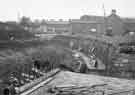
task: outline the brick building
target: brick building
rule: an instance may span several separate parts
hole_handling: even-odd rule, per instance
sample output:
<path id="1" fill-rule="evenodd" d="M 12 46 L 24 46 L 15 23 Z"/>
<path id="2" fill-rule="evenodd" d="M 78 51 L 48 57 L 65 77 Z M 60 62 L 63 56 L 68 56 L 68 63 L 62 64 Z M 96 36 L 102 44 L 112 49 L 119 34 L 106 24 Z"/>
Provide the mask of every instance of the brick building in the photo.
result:
<path id="1" fill-rule="evenodd" d="M 102 34 L 104 30 L 104 26 L 105 26 L 103 22 L 98 22 L 94 20 L 85 20 L 82 19 L 78 20 L 72 20 L 71 23 L 71 27 L 72 31 L 74 34 L 77 33 L 97 33 Z"/>
<path id="2" fill-rule="evenodd" d="M 70 23 L 68 21 L 64 21 L 60 20 L 61 21 L 46 21 L 40 25 L 40 28 L 42 32 L 56 33 L 70 32 L 69 31 L 70 27 Z"/>
<path id="3" fill-rule="evenodd" d="M 78 33 L 76 32 L 80 33 L 79 32 L 83 33 L 87 32 L 85 33 L 93 33 L 106 34 L 111 36 L 115 36 L 115 35 L 119 36 L 130 35 L 134 35 L 135 31 L 135 18 L 123 18 L 117 15 L 116 10 L 112 10 L 111 14 L 108 16 L 107 17 L 99 16 L 86 15 L 79 17 L 81 18 L 77 20 L 73 20 L 71 21 L 72 31 L 74 33 Z"/>
<path id="4" fill-rule="evenodd" d="M 49 21 L 44 21 L 44 23 L 41 23 L 39 26 L 38 30 L 43 33 L 69 33 L 67 32 L 75 34 L 78 33 L 88 33 L 101 34 L 111 36 L 122 36 L 129 35 L 127 36 L 133 35 L 131 36 L 135 35 L 135 18 L 125 18 L 118 16 L 116 10 L 112 10 L 110 15 L 106 17 L 102 16 L 85 15 L 81 16 L 80 19 L 74 19 L 67 21 L 60 20 L 58 21 L 51 20 Z"/>

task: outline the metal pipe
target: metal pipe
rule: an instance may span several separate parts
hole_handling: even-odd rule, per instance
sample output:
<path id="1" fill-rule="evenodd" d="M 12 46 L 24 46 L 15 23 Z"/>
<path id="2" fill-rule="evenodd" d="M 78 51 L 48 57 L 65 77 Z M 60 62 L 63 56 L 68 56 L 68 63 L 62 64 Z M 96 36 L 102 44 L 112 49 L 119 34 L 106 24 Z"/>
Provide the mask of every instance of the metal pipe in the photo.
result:
<path id="1" fill-rule="evenodd" d="M 52 70 L 52 71 L 37 79 L 33 81 L 32 82 L 25 85 L 21 87 L 19 87 L 17 93 L 20 93 L 25 92 L 25 91 L 30 89 L 35 86 L 44 81 L 50 77 L 54 76 L 55 75 L 60 72 L 60 69 L 54 69 L 56 70 Z"/>
<path id="2" fill-rule="evenodd" d="M 45 85 L 47 83 L 53 80 L 54 78 L 55 77 L 51 77 L 46 80 L 34 86 L 30 89 L 25 92 L 24 92 L 19 95 L 28 95 L 34 91 Z"/>
<path id="3" fill-rule="evenodd" d="M 26 95 L 28 94 L 27 93 L 39 88 L 40 87 L 44 84 L 48 82 L 48 81 L 52 79 L 51 77 L 55 76 L 56 74 L 60 72 L 60 69 L 56 69 L 52 70 L 52 71 L 45 74 L 43 74 L 45 75 L 27 84 L 20 87 L 10 87 L 3 89 L 3 93 L 9 93 L 7 94 L 3 94 L 6 95 L 10 95 L 11 94 L 12 95 L 11 92 L 14 92 L 18 95 L 18 94 L 21 95 Z M 25 93 L 26 93 L 26 94 L 22 94 Z"/>

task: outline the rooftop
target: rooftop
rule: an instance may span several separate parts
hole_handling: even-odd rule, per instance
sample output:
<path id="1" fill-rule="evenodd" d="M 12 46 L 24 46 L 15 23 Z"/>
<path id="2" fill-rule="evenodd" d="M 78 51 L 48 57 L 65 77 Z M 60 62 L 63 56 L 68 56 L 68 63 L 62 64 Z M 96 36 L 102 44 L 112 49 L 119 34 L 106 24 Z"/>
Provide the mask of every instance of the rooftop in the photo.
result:
<path id="1" fill-rule="evenodd" d="M 69 24 L 69 21 L 45 21 L 45 24 Z"/>

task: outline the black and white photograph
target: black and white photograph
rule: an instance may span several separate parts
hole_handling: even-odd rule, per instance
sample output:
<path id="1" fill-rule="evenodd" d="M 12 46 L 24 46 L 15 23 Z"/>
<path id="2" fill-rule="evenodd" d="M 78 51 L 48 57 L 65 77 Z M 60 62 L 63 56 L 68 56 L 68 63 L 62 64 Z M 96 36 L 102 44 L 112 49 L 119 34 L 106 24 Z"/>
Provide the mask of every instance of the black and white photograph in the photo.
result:
<path id="1" fill-rule="evenodd" d="M 0 95 L 135 95 L 135 0 L 1 0 L 0 11 Z"/>

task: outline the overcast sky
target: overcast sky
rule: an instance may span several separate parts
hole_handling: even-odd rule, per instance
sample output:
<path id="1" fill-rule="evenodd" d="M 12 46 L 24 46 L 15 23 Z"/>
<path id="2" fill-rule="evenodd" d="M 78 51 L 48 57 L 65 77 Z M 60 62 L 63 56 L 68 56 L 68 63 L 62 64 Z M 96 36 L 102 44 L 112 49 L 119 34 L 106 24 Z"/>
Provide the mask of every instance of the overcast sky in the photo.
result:
<path id="1" fill-rule="evenodd" d="M 117 14 L 123 17 L 135 17 L 135 0 L 1 0 L 0 7 L 0 20 L 2 21 L 13 20 L 17 20 L 18 15 L 23 16 L 27 16 L 32 18 L 33 19 L 43 19 L 41 18 L 48 19 L 72 19 L 79 18 L 80 16 L 85 14 L 90 15 L 103 15 L 103 9 L 102 7 L 104 2 L 105 11 L 106 9 L 106 14 L 109 15 L 112 8 L 117 10 Z"/>

